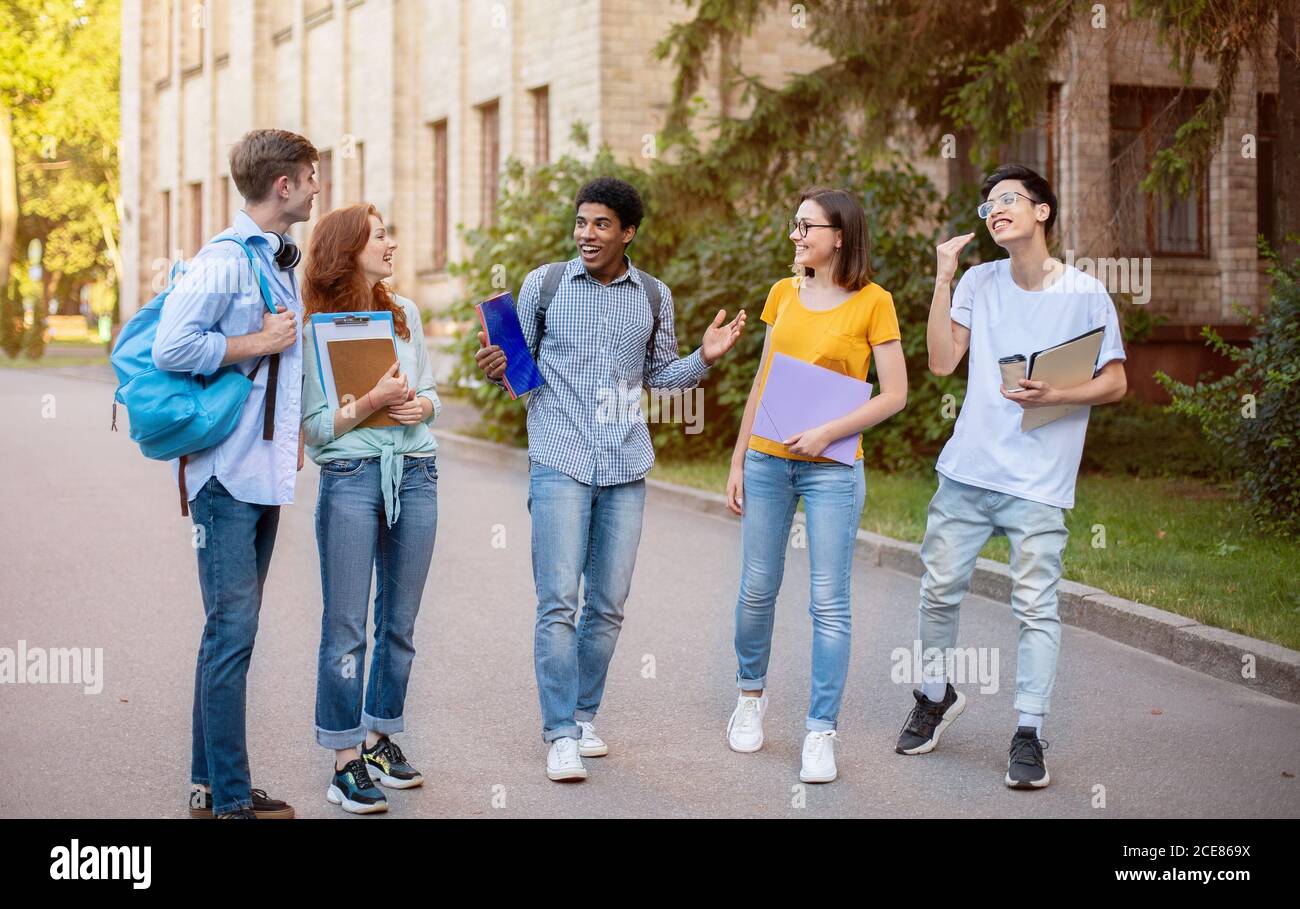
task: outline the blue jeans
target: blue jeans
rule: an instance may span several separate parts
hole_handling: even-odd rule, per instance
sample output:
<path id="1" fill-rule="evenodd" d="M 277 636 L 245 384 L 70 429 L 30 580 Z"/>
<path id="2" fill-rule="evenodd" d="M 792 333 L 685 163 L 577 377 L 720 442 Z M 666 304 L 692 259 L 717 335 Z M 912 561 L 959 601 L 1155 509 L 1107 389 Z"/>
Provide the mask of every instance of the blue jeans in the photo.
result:
<path id="1" fill-rule="evenodd" d="M 385 522 L 379 458 L 335 460 L 321 465 L 316 527 L 324 605 L 319 649 L 315 722 L 317 743 L 330 749 L 345 749 L 362 744 L 367 729 L 387 735 L 404 731 L 404 703 L 414 655 L 414 628 L 433 553 L 437 522 L 437 469 L 434 457 L 404 457 L 400 490 L 400 516 L 390 529 Z M 374 651 L 365 691 L 366 627 L 372 569 L 376 578 L 374 606 Z"/>
<path id="2" fill-rule="evenodd" d="M 623 618 L 625 600 L 629 593 L 641 531 L 645 496 L 644 479 L 608 487 L 582 483 L 559 471 L 530 461 L 529 509 L 532 520 L 532 564 L 538 600 L 534 645 L 535 667 L 543 725 L 543 741 L 550 742 L 562 737 L 580 738 L 579 721 L 592 721 L 599 707 Z M 575 628 L 581 578 L 584 596 L 582 615 Z"/>
<path id="3" fill-rule="evenodd" d="M 206 618 L 196 666 L 192 729 L 192 783 L 210 785 L 213 813 L 226 813 L 252 804 L 246 741 L 246 679 L 256 635 L 262 596 L 278 528 L 280 507 L 245 503 L 232 497 L 214 475 L 197 493 L 191 505 L 192 524 L 203 529 L 196 537 L 198 572 Z"/>
<path id="4" fill-rule="evenodd" d="M 940 475 L 938 488 L 929 506 L 926 531 L 920 554 L 925 569 L 921 582 L 918 632 L 927 676 L 939 676 L 937 661 L 925 656 L 932 647 L 942 651 L 946 662 L 957 641 L 959 607 L 969 587 L 971 576 L 980 550 L 995 532 L 1007 535 L 1010 546 L 1010 573 L 1013 585 L 1011 608 L 1019 623 L 1019 631 L 1015 710 L 1038 715 L 1048 714 L 1056 670 L 1061 631 L 1056 588 L 1062 572 L 1062 556 L 1069 535 L 1061 508 L 962 483 Z M 951 681 L 950 667 L 944 671 Z"/>
<path id="5" fill-rule="evenodd" d="M 855 542 L 865 498 L 865 478 L 861 459 L 851 467 L 840 463 L 793 460 L 748 449 L 744 463 L 741 579 L 735 619 L 735 648 L 739 666 L 736 678 L 739 689 L 756 691 L 766 686 L 777 595 L 780 589 L 792 523 L 800 496 L 804 500 L 810 568 L 810 613 L 813 619 L 812 688 L 806 728 L 811 731 L 835 730 L 848 671 L 851 639 L 850 583 Z"/>

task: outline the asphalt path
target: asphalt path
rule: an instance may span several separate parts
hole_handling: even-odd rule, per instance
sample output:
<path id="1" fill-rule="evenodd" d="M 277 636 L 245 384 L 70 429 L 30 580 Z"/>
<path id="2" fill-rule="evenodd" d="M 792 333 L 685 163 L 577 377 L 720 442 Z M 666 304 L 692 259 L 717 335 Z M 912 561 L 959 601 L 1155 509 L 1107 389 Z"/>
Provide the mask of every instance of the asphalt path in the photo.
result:
<path id="1" fill-rule="evenodd" d="M 802 786 L 798 780 L 811 651 L 806 550 L 791 551 L 776 621 L 765 747 L 756 754 L 732 753 L 724 729 L 736 699 L 732 634 L 739 565 L 739 523 L 650 500 L 636 573 L 597 728 L 610 745 L 610 756 L 587 760 L 588 781 L 561 785 L 547 780 L 532 660 L 534 608 L 525 476 L 445 441 L 440 452 L 439 537 L 416 631 L 417 654 L 407 702 L 407 731 L 395 738 L 427 779 L 422 789 L 390 793 L 390 817 L 718 816 L 733 817 L 1300 817 L 1300 708 L 1067 625 L 1052 709 L 1044 730 L 1052 786 L 1037 792 L 1008 791 L 1002 780 L 1013 725 L 1016 628 L 1008 606 L 972 595 L 963 606 L 961 644 L 999 658 L 995 680 L 965 685 L 969 707 L 930 756 L 900 757 L 892 748 L 913 700 L 893 651 L 913 646 L 918 579 L 859 562 L 854 570 L 852 662 L 836 750 L 841 778 L 832 784 Z M 101 369 L 0 369 L 0 502 L 0 648 L 102 648 L 102 691 L 64 683 L 0 683 L 0 817 L 180 817 L 186 815 L 193 666 L 203 618 L 189 522 L 180 516 L 168 466 L 144 459 L 124 432 L 108 432 L 112 388 Z M 321 601 L 313 521 L 318 472 L 310 463 L 298 476 L 295 505 L 284 507 L 249 678 L 248 728 L 253 784 L 291 802 L 303 817 L 344 817 L 325 801 L 331 755 L 314 743 L 313 712 Z"/>

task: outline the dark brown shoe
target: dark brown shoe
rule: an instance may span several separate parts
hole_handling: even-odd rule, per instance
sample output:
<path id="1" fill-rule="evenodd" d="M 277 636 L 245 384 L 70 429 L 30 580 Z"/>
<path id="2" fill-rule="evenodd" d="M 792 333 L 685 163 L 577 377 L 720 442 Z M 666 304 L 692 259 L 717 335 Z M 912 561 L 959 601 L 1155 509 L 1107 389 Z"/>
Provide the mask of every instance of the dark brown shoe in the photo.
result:
<path id="1" fill-rule="evenodd" d="M 284 801 L 271 799 L 263 789 L 251 789 L 252 804 L 251 810 L 258 819 L 291 819 L 295 817 L 294 809 Z M 210 796 L 206 791 L 196 788 L 192 793 L 189 811 L 191 818 L 210 819 L 214 817 L 211 807 Z"/>

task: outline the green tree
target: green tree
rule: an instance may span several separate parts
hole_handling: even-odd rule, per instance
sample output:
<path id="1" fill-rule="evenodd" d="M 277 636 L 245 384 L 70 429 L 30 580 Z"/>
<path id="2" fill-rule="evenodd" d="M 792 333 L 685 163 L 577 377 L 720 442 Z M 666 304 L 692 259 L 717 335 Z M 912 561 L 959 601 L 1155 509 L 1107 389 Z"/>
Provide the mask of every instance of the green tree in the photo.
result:
<path id="1" fill-rule="evenodd" d="M 974 0 L 956 4 L 940 0 L 807 0 L 797 12 L 780 0 L 685 0 L 696 16 L 674 26 L 656 48 L 661 59 L 671 59 L 677 71 L 664 135 L 668 145 L 679 145 L 679 187 L 717 204 L 738 180 L 752 184 L 785 167 L 790 157 L 802 154 L 810 134 L 823 124 L 846 124 L 861 148 L 880 148 L 891 138 L 919 139 L 933 151 L 942 134 L 955 133 L 975 166 L 984 169 L 1001 143 L 1035 121 L 1045 109 L 1048 68 L 1063 47 L 1072 25 L 1086 27 L 1097 6 L 1088 0 Z M 1128 17 L 1152 21 L 1185 81 L 1190 81 L 1192 63 L 1199 56 L 1215 66 L 1216 86 L 1177 129 L 1175 141 L 1155 157 L 1143 189 L 1184 191 L 1208 162 L 1222 132 L 1228 101 L 1244 60 L 1251 55 L 1261 64 L 1271 52 L 1279 70 L 1278 149 L 1300 148 L 1300 64 L 1296 0 L 1130 0 Z M 766 15 L 790 16 L 809 44 L 827 53 L 830 62 L 775 87 L 765 85 L 727 59 L 727 69 L 750 108 L 744 116 L 716 118 L 717 140 L 701 150 L 690 131 L 696 100 L 693 96 L 716 46 L 725 55 Z M 1275 175 L 1281 225 L 1300 225 L 1300 155 L 1282 154 Z M 1284 259 L 1296 254 L 1295 245 L 1285 245 Z"/>
<path id="2" fill-rule="evenodd" d="M 8 293 L 34 294 L 42 318 L 49 299 L 57 297 L 74 310 L 78 289 L 120 271 L 117 236 L 119 114 L 118 110 L 119 0 L 11 0 L 0 9 L 0 153 L 0 264 Z M 17 254 L 35 237 L 44 244 L 43 279 L 39 287 L 31 288 L 25 258 Z"/>

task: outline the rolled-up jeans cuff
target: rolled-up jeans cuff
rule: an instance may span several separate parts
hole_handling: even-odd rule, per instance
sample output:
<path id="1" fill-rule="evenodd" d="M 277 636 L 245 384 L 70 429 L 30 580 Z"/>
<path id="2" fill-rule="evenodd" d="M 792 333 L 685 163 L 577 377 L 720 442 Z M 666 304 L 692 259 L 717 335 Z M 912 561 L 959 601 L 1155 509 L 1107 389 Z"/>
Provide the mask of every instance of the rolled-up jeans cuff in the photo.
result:
<path id="1" fill-rule="evenodd" d="M 316 730 L 317 743 L 324 747 L 335 750 L 340 750 L 357 747 L 364 742 L 365 730 L 362 725 L 349 730 L 339 731 L 324 730 L 317 725 Z"/>
<path id="2" fill-rule="evenodd" d="M 575 724 L 570 726 L 559 727 L 551 730 L 544 730 L 543 735 L 543 741 L 549 744 L 560 738 L 567 737 L 575 739 L 581 739 L 581 728 Z"/>
<path id="3" fill-rule="evenodd" d="M 806 730 L 812 732 L 818 732 L 833 731 L 837 728 L 837 724 L 831 721 L 806 717 Z"/>
<path id="4" fill-rule="evenodd" d="M 744 679 L 737 673 L 737 688 L 743 691 L 756 691 L 765 689 L 765 677 L 757 679 Z"/>
<path id="5" fill-rule="evenodd" d="M 1014 709 L 1020 712 L 1043 716 L 1049 714 L 1050 699 L 1021 692 L 1017 692 L 1014 702 Z"/>
<path id="6" fill-rule="evenodd" d="M 404 731 L 404 716 L 399 716 L 395 718 L 380 718 L 372 716 L 363 710 L 362 723 L 365 729 L 384 735 L 391 735 Z"/>
<path id="7" fill-rule="evenodd" d="M 593 722 L 596 715 L 595 711 L 579 710 L 575 710 L 574 717 L 576 721 L 583 722 Z"/>

